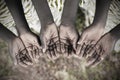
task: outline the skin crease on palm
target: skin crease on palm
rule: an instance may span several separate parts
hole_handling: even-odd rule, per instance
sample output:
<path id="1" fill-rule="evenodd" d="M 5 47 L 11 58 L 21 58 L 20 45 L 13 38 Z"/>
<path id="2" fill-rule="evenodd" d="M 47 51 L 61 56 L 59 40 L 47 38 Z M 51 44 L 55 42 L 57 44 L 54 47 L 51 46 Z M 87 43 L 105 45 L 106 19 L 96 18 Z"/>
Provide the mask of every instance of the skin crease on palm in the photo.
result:
<path id="1" fill-rule="evenodd" d="M 64 54 L 69 56 L 70 55 L 75 53 L 76 45 L 77 41 L 79 36 L 77 31 L 74 26 L 70 26 L 66 25 L 68 26 L 64 25 L 66 26 L 62 25 L 61 24 L 59 31 L 60 38 L 61 48 L 61 52 L 64 53 Z"/>
<path id="2" fill-rule="evenodd" d="M 27 67 L 27 65 L 32 65 L 32 63 L 33 63 L 31 58 L 30 55 L 36 54 L 41 52 L 39 51 L 38 47 L 34 46 L 36 45 L 33 46 L 25 47 L 25 45 L 23 41 L 9 30 L 6 28 L 1 24 L 0 25 L 0 38 L 4 40 L 8 43 L 8 45 L 9 49 L 8 47 L 11 56 L 13 60 L 15 65 L 19 64 L 24 67 Z M 33 56 L 36 57 L 36 55 Z M 30 54 L 25 54 L 28 53 Z"/>
<path id="3" fill-rule="evenodd" d="M 95 17 L 93 22 L 89 27 L 84 30 L 81 37 L 79 41 L 78 42 L 79 36 L 77 29 L 75 27 L 75 21 L 79 0 L 65 0 L 65 2 L 62 16 L 61 20 L 61 24 L 58 29 L 55 23 L 54 24 L 53 18 L 47 3 L 47 0 L 32 0 L 33 4 L 34 4 L 40 20 L 41 22 L 41 30 L 39 35 L 39 39 L 37 35 L 30 31 L 29 27 L 23 15 L 23 10 L 21 10 L 20 11 L 10 6 L 9 3 L 10 3 L 9 0 L 5 0 L 8 1 L 8 6 L 17 25 L 16 28 L 18 30 L 19 36 L 14 39 L 9 43 L 9 47 L 10 53 L 14 53 L 12 55 L 14 59 L 16 65 L 16 63 L 19 63 L 21 65 L 25 66 L 26 65 L 30 65 L 38 60 L 40 53 L 42 53 L 40 45 L 42 45 L 43 52 L 48 55 L 48 57 L 53 59 L 54 58 L 58 57 L 58 53 L 63 53 L 63 55 L 69 55 L 73 53 L 77 53 L 80 57 L 82 57 L 86 58 L 87 62 L 88 62 L 87 65 L 94 65 L 100 62 L 105 56 L 111 52 L 116 41 L 116 39 L 110 35 L 112 34 L 110 33 L 106 33 L 108 34 L 103 35 L 104 31 L 104 28 L 106 23 L 107 15 L 110 3 L 110 0 L 97 0 L 96 8 L 96 12 Z M 20 13 L 15 14 L 14 9 L 17 13 L 17 11 Z M 102 4 L 102 8 L 100 4 L 99 6 L 98 3 Z M 15 0 L 12 0 L 12 2 L 14 1 L 15 3 Z M 20 6 L 18 8 L 22 9 L 20 7 Z M 17 14 L 17 18 L 15 17 Z M 21 13 L 22 15 L 18 14 Z M 40 38 L 41 41 L 39 41 Z M 98 10 L 99 8 L 99 12 Z M 97 37 L 96 35 L 97 33 Z M 76 48 L 77 46 L 77 50 Z"/>
<path id="4" fill-rule="evenodd" d="M 14 44 L 10 44 L 15 46 L 15 44 L 13 43 L 19 44 L 18 42 L 20 42 L 20 48 L 18 48 L 17 47 L 19 47 L 17 44 L 16 48 L 14 50 L 16 49 L 17 48 L 17 51 L 19 51 L 15 53 L 17 53 L 17 62 L 18 60 L 21 64 L 22 63 L 26 64 L 26 66 L 31 64 L 25 63 L 30 61 L 24 61 L 26 60 L 30 60 L 31 63 L 35 63 L 38 62 L 39 57 L 42 52 L 41 50 L 42 48 L 41 49 L 39 42 L 40 44 L 40 42 L 37 35 L 32 32 L 29 28 L 27 21 L 26 21 L 22 5 L 21 0 L 16 0 L 18 1 L 14 0 L 9 1 L 11 0 L 5 0 L 6 4 L 7 4 L 8 8 L 10 11 L 16 24 L 16 26 L 15 26 L 17 30 L 18 34 L 18 38 L 14 40 L 16 41 L 14 42 L 11 42 Z M 21 48 L 22 46 L 21 45 L 23 45 L 24 47 L 25 48 Z M 24 58 L 27 57 L 29 58 Z M 15 47 L 13 47 L 11 47 L 13 48 Z M 14 52 L 13 50 L 12 52 Z M 18 50 L 19 49 L 21 50 Z M 20 60 L 21 59 L 23 60 Z"/>
<path id="5" fill-rule="evenodd" d="M 81 57 L 85 57 L 81 55 L 85 54 L 84 53 L 84 48 L 87 48 L 87 50 L 91 49 L 88 47 L 91 47 L 96 44 L 96 43 L 104 33 L 106 22 L 109 8 L 111 0 L 96 0 L 96 10 L 93 22 L 91 25 L 84 30 L 79 41 L 78 40 L 77 54 Z M 88 46 L 85 46 L 86 45 Z"/>
<path id="6" fill-rule="evenodd" d="M 59 32 L 60 42 L 61 48 L 61 52 L 66 55 L 70 55 L 74 53 L 75 53 L 76 48 L 76 44 L 78 40 L 79 36 L 78 32 L 75 26 L 75 23 L 77 11 L 79 3 L 79 0 L 65 0 L 64 5 L 63 11 L 61 19 L 61 25 L 59 27 Z"/>
<path id="7" fill-rule="evenodd" d="M 42 49 L 45 55 L 46 53 L 49 59 L 53 58 L 52 59 L 59 56 L 58 55 L 58 54 L 55 53 L 59 53 L 60 49 L 59 45 L 59 41 L 58 30 L 56 24 L 54 22 L 52 14 L 48 5 L 47 0 L 32 0 L 33 3 L 39 18 L 39 19 L 41 23 L 41 28 L 40 32 L 39 37 L 41 41 L 41 43 Z"/>
<path id="8" fill-rule="evenodd" d="M 114 48 L 115 44 L 117 41 L 118 39 L 119 41 L 120 35 L 119 37 L 120 31 L 119 33 L 120 28 L 120 24 L 118 25 L 110 31 L 102 36 L 98 41 L 94 47 L 95 48 L 87 53 L 88 55 L 86 57 L 87 62 L 86 66 L 93 66 L 93 67 L 102 61 L 105 57 L 111 53 Z"/>
<path id="9" fill-rule="evenodd" d="M 56 25 L 53 23 L 49 25 L 44 29 L 45 30 L 41 29 L 40 37 L 43 48 L 43 52 L 47 54 L 49 59 L 53 58 L 51 59 L 53 59 L 58 57 L 59 49 L 59 44 L 58 31 Z M 58 45 L 57 46 L 57 44 L 58 44 Z"/>

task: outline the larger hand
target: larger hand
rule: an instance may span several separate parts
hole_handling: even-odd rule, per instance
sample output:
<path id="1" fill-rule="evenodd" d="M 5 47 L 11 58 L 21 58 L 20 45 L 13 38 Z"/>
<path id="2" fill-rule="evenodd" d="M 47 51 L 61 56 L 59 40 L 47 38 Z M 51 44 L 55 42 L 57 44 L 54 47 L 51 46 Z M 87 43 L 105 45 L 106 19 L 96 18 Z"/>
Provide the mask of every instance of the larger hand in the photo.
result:
<path id="1" fill-rule="evenodd" d="M 102 27 L 96 26 L 91 26 L 87 28 L 86 28 L 82 34 L 81 38 L 78 42 L 77 53 L 78 54 L 82 57 L 86 56 L 88 54 L 85 54 L 86 51 L 90 49 L 90 47 L 92 47 L 95 43 L 96 45 L 96 43 L 100 38 L 103 34 L 104 33 L 104 29 Z"/>
<path id="2" fill-rule="evenodd" d="M 110 54 L 114 48 L 116 41 L 115 37 L 114 37 L 109 33 L 108 33 L 103 36 L 102 37 L 97 43 L 94 48 L 94 49 L 89 52 L 87 56 L 87 63 L 88 61 L 87 66 L 93 65 L 91 66 L 94 66 L 100 62 L 100 61 L 104 59 L 106 55 Z"/>

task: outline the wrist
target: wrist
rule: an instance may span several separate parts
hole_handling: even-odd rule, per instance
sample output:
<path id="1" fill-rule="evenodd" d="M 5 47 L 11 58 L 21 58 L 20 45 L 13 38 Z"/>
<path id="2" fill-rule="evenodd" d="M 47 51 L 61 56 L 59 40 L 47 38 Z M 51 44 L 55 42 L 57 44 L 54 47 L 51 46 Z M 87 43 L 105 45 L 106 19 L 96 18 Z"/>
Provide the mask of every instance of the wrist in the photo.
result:
<path id="1" fill-rule="evenodd" d="M 101 24 L 91 24 L 90 27 L 94 28 L 98 28 L 104 30 L 106 28 Z"/>
<path id="2" fill-rule="evenodd" d="M 48 22 L 47 24 L 43 25 L 41 23 L 41 30 L 45 30 L 53 26 L 55 26 L 57 25 L 53 22 Z"/>
<path id="3" fill-rule="evenodd" d="M 67 26 L 74 25 L 76 23 L 74 21 L 66 18 L 67 19 L 62 19 L 61 21 L 61 25 Z"/>
<path id="4" fill-rule="evenodd" d="M 117 40 L 120 39 L 120 36 L 118 31 L 111 30 L 109 33 L 110 33 L 112 37 L 113 37 Z"/>
<path id="5" fill-rule="evenodd" d="M 10 43 L 14 41 L 17 37 L 18 36 L 12 35 L 8 36 L 10 35 L 8 35 L 7 43 Z"/>

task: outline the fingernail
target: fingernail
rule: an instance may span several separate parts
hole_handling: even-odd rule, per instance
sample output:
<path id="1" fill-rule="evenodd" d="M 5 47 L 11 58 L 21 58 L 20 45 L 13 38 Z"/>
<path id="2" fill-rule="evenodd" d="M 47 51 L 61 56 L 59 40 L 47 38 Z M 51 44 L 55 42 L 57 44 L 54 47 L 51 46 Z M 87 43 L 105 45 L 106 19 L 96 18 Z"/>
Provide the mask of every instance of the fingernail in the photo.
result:
<path id="1" fill-rule="evenodd" d="M 47 52 L 46 51 L 45 47 L 43 50 L 43 53 Z"/>

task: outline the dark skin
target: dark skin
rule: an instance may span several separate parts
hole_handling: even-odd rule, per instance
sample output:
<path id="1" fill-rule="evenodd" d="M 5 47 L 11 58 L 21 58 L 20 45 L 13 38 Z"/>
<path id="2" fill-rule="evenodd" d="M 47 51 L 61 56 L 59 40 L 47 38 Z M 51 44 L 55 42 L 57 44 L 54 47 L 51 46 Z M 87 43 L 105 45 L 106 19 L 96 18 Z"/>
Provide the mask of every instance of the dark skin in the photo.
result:
<path id="1" fill-rule="evenodd" d="M 87 66 L 94 66 L 101 62 L 103 59 L 113 51 L 115 44 L 120 38 L 120 24 L 117 25 L 117 26 L 107 33 L 102 36 L 98 41 L 94 47 L 93 48 L 95 49 L 92 49 L 89 51 L 87 56 L 86 57 L 87 62 Z"/>
<path id="2" fill-rule="evenodd" d="M 73 53 L 75 53 L 77 41 L 78 41 L 79 35 L 77 30 L 75 26 L 76 15 L 79 3 L 79 0 L 65 0 L 63 11 L 61 19 L 61 24 L 59 28 L 60 43 L 61 47 L 61 52 L 65 54 L 69 55 Z"/>
<path id="3" fill-rule="evenodd" d="M 85 51 L 88 50 L 89 52 L 90 47 L 94 47 L 92 46 L 96 44 L 96 43 L 104 33 L 106 22 L 109 8 L 111 1 L 112 0 L 96 0 L 96 9 L 95 16 L 93 22 L 89 27 L 84 30 L 79 41 L 78 40 L 77 54 L 81 57 L 86 57 L 86 55 L 87 55 Z M 97 37 L 96 35 L 97 33 Z"/>
<path id="4" fill-rule="evenodd" d="M 48 53 L 50 57 L 55 56 L 55 58 L 57 54 L 55 53 L 60 53 L 71 54 L 73 52 L 73 48 L 74 48 L 74 52 L 75 52 L 76 44 L 79 36 L 77 31 L 75 27 L 75 22 L 77 10 L 79 2 L 79 0 L 65 0 L 64 8 L 63 13 L 61 20 L 61 24 L 59 28 L 59 30 L 57 30 L 57 28 L 53 20 L 53 18 L 48 5 L 47 0 L 32 0 L 32 1 L 35 6 L 35 8 L 38 14 L 39 18 L 41 22 L 41 27 L 40 38 L 42 42 L 43 51 Z"/>
<path id="5" fill-rule="evenodd" d="M 92 51 L 97 51 L 97 53 L 101 53 L 101 54 L 105 51 L 104 50 L 103 48 L 102 53 L 100 51 L 102 48 L 98 46 L 103 46 L 99 44 L 96 47 L 96 44 L 99 39 L 102 40 L 99 38 L 103 35 L 104 29 L 106 22 L 108 11 L 111 0 L 97 0 L 96 5 L 96 11 L 93 23 L 91 24 L 89 28 L 85 29 L 80 40 L 78 41 L 79 37 L 79 35 L 75 27 L 75 22 L 77 10 L 79 2 L 79 0 L 65 0 L 63 12 L 61 20 L 61 24 L 58 30 L 55 24 L 51 13 L 48 5 L 47 0 L 32 0 L 33 3 L 38 14 L 39 18 L 41 22 L 41 30 L 40 35 L 41 43 L 43 50 L 43 52 L 46 52 L 50 58 L 58 57 L 56 53 L 64 53 L 69 55 L 73 53 L 77 52 L 77 54 L 83 57 L 90 57 L 86 54 L 88 54 L 91 56 L 90 54 L 93 54 L 91 51 L 91 48 L 93 48 L 93 50 Z M 33 46 L 33 45 L 37 46 L 35 50 L 37 49 L 40 49 L 39 42 L 37 35 L 36 35 L 30 31 L 29 27 L 25 18 L 21 2 L 20 0 L 14 1 L 16 0 L 8 1 L 10 0 L 5 0 L 12 15 L 14 19 L 16 24 L 16 28 L 18 32 L 19 36 L 19 38 L 27 49 L 28 49 L 28 55 L 29 53 L 31 60 L 32 58 L 32 62 L 36 61 L 38 54 L 31 54 L 34 50 L 32 51 L 31 51 L 32 49 L 27 47 Z M 110 36 L 111 35 L 107 35 L 108 40 Z M 77 46 L 77 42 L 78 42 L 78 46 Z M 77 48 L 77 50 L 76 51 L 76 46 Z M 98 34 L 98 36 L 95 35 Z M 90 53 L 88 53 L 86 52 L 90 52 Z M 23 53 L 25 53 L 24 51 Z M 112 43 L 112 40 L 111 41 Z M 101 42 L 102 44 L 102 41 Z"/>
<path id="6" fill-rule="evenodd" d="M 54 22 L 53 17 L 51 13 L 50 9 L 48 5 L 47 0 L 32 0 L 33 3 L 37 12 L 39 18 L 41 23 L 41 30 L 39 36 L 40 37 L 43 51 L 44 52 L 45 52 L 51 60 L 52 57 L 52 59 L 57 57 L 58 55 L 57 53 L 61 52 L 60 51 L 59 41 L 58 30 L 56 24 Z"/>
<path id="7" fill-rule="evenodd" d="M 32 65 L 32 62 L 29 55 L 25 55 L 24 51 L 25 52 L 27 52 L 28 51 L 24 44 L 22 40 L 18 37 L 5 27 L 1 24 L 0 25 L 0 38 L 5 41 L 7 42 L 9 49 L 8 47 L 9 51 L 10 55 L 11 55 L 12 59 L 13 60 L 15 65 L 19 64 L 24 67 L 27 67 L 27 65 Z M 22 55 L 21 52 L 23 52 L 23 53 Z M 21 55 L 18 55 L 19 54 Z"/>
<path id="8" fill-rule="evenodd" d="M 40 43 L 39 45 L 40 42 L 37 35 L 35 34 L 31 31 L 25 18 L 23 9 L 22 5 L 21 0 L 5 0 L 6 4 L 8 7 L 8 8 L 10 11 L 16 24 L 16 26 L 15 26 L 17 30 L 19 39 L 21 40 L 24 45 L 25 49 L 27 49 L 27 50 L 26 54 L 29 55 L 32 62 L 32 63 L 37 62 L 39 57 L 40 53 L 43 53 L 38 50 L 41 50 Z M 25 53 L 24 51 L 23 53 Z"/>

